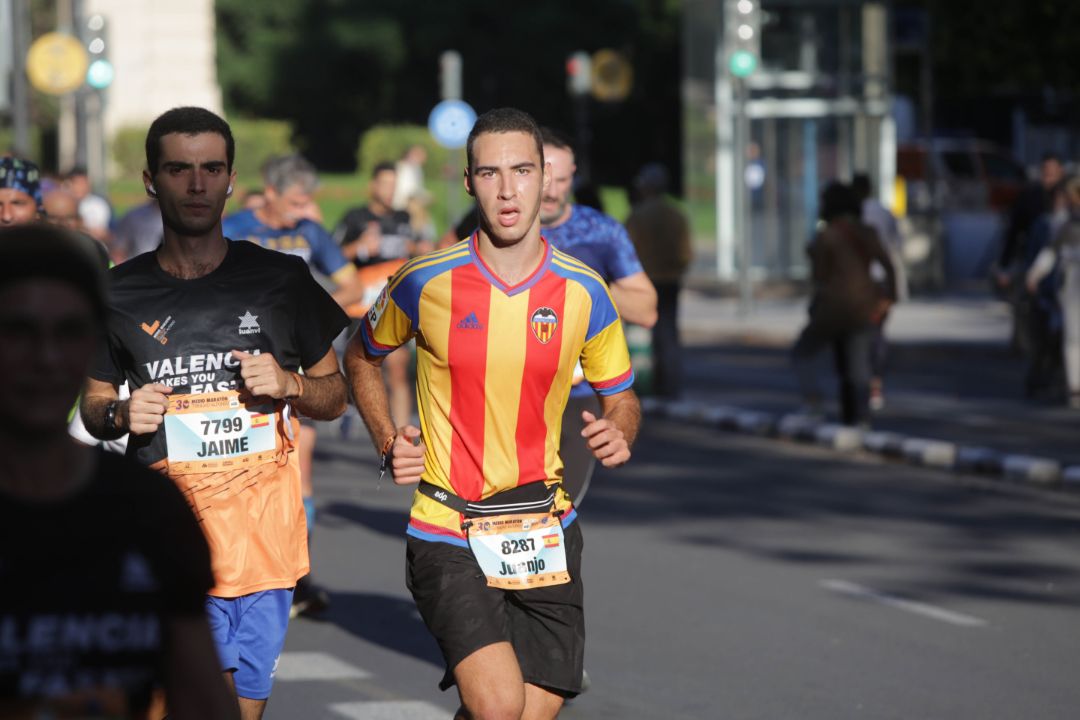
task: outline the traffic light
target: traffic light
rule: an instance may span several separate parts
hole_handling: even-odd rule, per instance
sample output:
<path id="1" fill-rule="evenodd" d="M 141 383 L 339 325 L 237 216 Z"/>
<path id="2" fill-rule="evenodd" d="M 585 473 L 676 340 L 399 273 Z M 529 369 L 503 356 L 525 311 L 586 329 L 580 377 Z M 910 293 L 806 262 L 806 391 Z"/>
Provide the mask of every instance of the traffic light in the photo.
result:
<path id="1" fill-rule="evenodd" d="M 592 74 L 592 61 L 590 55 L 583 51 L 577 51 L 568 58 L 566 63 L 567 81 L 567 89 L 569 94 L 573 96 L 583 96 L 591 92 L 593 79 Z"/>
<path id="2" fill-rule="evenodd" d="M 761 38 L 760 40 L 761 16 L 760 0 L 725 0 L 725 20 L 728 67 L 733 76 L 745 78 L 754 72 L 760 61 Z"/>
<path id="3" fill-rule="evenodd" d="M 85 27 L 85 41 L 90 60 L 86 78 L 87 84 L 94 89 L 103 90 L 110 85 L 114 77 L 114 69 L 107 56 L 108 43 L 107 38 L 107 22 L 102 14 L 94 14 L 87 19 Z"/>

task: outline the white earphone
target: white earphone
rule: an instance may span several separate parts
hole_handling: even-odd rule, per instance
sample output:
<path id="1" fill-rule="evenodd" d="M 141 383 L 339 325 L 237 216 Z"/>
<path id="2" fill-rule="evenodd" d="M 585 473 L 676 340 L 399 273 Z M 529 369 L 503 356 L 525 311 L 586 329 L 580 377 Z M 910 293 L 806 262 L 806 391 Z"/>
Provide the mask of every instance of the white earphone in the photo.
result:
<path id="1" fill-rule="evenodd" d="M 227 197 L 232 195 L 233 193 L 233 186 L 231 183 L 227 188 L 226 195 Z"/>
<path id="2" fill-rule="evenodd" d="M 158 195 L 156 189 L 152 183 L 151 183 L 146 186 L 146 190 L 149 195 L 155 197 Z"/>

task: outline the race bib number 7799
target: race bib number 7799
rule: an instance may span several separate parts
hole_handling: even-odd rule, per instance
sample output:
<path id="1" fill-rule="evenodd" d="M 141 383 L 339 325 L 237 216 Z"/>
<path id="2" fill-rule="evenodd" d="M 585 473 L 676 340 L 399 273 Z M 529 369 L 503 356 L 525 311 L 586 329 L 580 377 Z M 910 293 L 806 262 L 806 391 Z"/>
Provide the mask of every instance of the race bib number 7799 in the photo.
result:
<path id="1" fill-rule="evenodd" d="M 169 397 L 169 406 L 164 418 L 170 474 L 206 473 L 237 469 L 272 461 L 276 455 L 276 436 L 277 416 L 272 402 L 262 406 L 242 403 L 236 390 L 215 393 L 179 395 Z"/>

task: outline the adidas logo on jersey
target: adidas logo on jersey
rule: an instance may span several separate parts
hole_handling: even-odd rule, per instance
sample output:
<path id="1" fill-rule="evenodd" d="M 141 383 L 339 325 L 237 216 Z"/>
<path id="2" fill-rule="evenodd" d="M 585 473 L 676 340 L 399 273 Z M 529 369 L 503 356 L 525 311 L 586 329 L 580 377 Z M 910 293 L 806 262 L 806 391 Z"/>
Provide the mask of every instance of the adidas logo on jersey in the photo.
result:
<path id="1" fill-rule="evenodd" d="M 457 324 L 458 329 L 478 330 L 482 330 L 483 326 L 479 321 L 475 313 L 476 312 L 470 312 L 464 319 Z"/>

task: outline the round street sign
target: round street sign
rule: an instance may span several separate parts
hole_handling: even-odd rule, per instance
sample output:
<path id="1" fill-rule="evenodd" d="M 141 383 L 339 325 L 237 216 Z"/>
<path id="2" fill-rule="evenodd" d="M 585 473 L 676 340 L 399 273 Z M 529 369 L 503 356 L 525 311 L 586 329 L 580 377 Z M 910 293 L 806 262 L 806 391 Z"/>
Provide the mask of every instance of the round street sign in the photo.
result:
<path id="1" fill-rule="evenodd" d="M 26 57 L 28 78 L 35 89 L 48 94 L 61 95 L 78 89 L 85 82 L 88 65 L 88 54 L 82 44 L 74 37 L 61 33 L 51 32 L 41 36 L 31 46 Z"/>
<path id="2" fill-rule="evenodd" d="M 429 116 L 428 127 L 434 139 L 442 146 L 451 149 L 463 147 L 466 143 L 470 131 L 475 123 L 477 116 L 472 107 L 466 102 L 459 100 L 444 100 L 436 105 Z"/>

